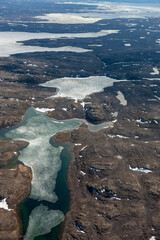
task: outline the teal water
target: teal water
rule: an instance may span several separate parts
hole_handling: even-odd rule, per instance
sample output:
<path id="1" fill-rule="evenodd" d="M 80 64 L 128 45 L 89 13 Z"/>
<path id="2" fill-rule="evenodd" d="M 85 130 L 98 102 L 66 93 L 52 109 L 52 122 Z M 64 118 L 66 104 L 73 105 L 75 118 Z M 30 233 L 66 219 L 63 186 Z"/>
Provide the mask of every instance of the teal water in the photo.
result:
<path id="1" fill-rule="evenodd" d="M 59 132 L 66 130 L 71 130 L 80 126 L 83 121 L 75 119 L 62 121 L 56 121 L 46 117 L 44 113 L 37 112 L 34 108 L 30 108 L 25 115 L 24 121 L 16 127 L 6 129 L 1 131 L 0 134 L 3 137 L 15 140 L 24 140 L 30 143 L 27 147 L 20 151 L 19 161 L 23 162 L 26 165 L 31 167 L 33 175 L 32 186 L 30 197 L 23 202 L 19 209 L 20 215 L 23 220 L 23 233 L 25 234 L 24 239 L 29 240 L 37 239 L 41 240 L 48 239 L 57 239 L 60 227 L 59 225 L 63 220 L 65 214 L 69 207 L 69 194 L 66 182 L 68 165 L 70 160 L 70 156 L 65 145 L 61 146 L 56 145 L 49 139 Z"/>
<path id="2" fill-rule="evenodd" d="M 13 163 L 23 162 L 27 166 L 31 167 L 33 176 L 31 194 L 19 207 L 19 214 L 22 221 L 22 229 L 25 240 L 57 240 L 60 230 L 60 225 L 63 220 L 64 216 L 69 209 L 69 191 L 67 187 L 67 172 L 71 157 L 68 151 L 69 145 L 63 144 L 56 144 L 52 137 L 61 131 L 70 130 L 77 128 L 82 124 L 82 120 L 76 119 L 61 121 L 54 120 L 46 117 L 44 113 L 39 112 L 32 108 L 30 108 L 26 113 L 23 122 L 17 126 L 0 131 L 0 137 L 15 140 L 23 140 L 30 143 L 27 147 L 20 150 L 20 156 Z M 93 131 L 97 131 L 105 127 L 111 126 L 111 123 L 104 123 L 96 125 L 88 123 L 88 128 Z"/>
<path id="3" fill-rule="evenodd" d="M 58 174 L 56 184 L 55 191 L 58 198 L 57 202 L 53 204 L 48 202 L 42 201 L 43 205 L 47 206 L 51 209 L 55 209 L 54 210 L 58 209 L 64 213 L 65 215 L 69 209 L 69 204 L 70 200 L 69 191 L 67 185 L 67 174 L 68 168 L 71 158 L 70 154 L 68 151 L 68 147 L 70 146 L 64 145 L 63 144 L 64 148 L 61 153 L 60 157 L 62 162 L 62 166 L 61 169 Z M 28 226 L 29 218 L 30 215 L 33 209 L 39 205 L 39 202 L 30 198 L 27 198 L 19 207 L 19 215 L 23 222 L 23 234 L 25 235 Z M 35 237 L 35 240 L 57 240 L 60 230 L 60 223 L 59 225 L 53 228 L 50 233 L 41 236 Z"/>
<path id="4" fill-rule="evenodd" d="M 90 123 L 88 123 L 88 127 L 90 131 L 98 131 L 104 128 L 107 128 L 113 125 L 113 123 L 111 122 L 106 122 L 99 124 L 95 125 Z"/>

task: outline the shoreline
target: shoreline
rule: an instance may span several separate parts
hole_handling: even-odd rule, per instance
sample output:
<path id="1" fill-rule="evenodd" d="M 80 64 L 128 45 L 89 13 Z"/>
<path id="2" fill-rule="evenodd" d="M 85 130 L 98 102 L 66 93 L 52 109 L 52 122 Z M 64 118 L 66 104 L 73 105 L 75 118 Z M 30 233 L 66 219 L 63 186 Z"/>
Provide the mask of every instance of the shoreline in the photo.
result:
<path id="1" fill-rule="evenodd" d="M 21 163 L 17 164 L 14 168 L 10 169 L 1 169 L 1 178 L 0 180 L 2 184 L 1 187 L 1 195 L 6 199 L 8 207 L 12 211 L 1 208 L 1 214 L 3 221 L 4 230 L 0 232 L 0 238 L 3 239 L 3 232 L 5 232 L 6 239 L 22 239 L 22 222 L 21 222 L 18 210 L 19 205 L 29 196 L 31 189 L 32 172 L 30 168 Z M 2 179 L 6 179 L 7 176 L 7 181 L 2 183 Z M 11 224 L 8 224 L 8 217 L 10 216 L 9 220 Z M 12 230 L 9 229 L 11 228 Z"/>
<path id="2" fill-rule="evenodd" d="M 159 163 L 155 150 L 159 152 L 158 142 L 152 142 L 159 140 L 159 134 L 158 125 L 159 123 L 158 114 L 154 116 L 156 120 L 150 120 L 150 113 L 145 114 L 141 111 L 138 116 L 135 106 L 128 101 L 128 105 L 124 107 L 119 106 L 118 109 L 119 114 L 117 123 L 111 128 L 106 128 L 100 131 L 89 131 L 85 124 L 79 128 L 67 132 L 63 131 L 54 136 L 55 143 L 70 143 L 71 147 L 66 150 L 71 154 L 71 159 L 67 173 L 67 184 L 69 191 L 70 198 L 69 209 L 66 214 L 63 222 L 61 223 L 59 237 L 62 240 L 74 236 L 75 240 L 79 238 L 79 234 L 83 234 L 82 230 L 87 234 L 84 236 L 89 237 L 92 233 L 93 239 L 99 236 L 103 239 L 107 235 L 109 240 L 115 240 L 119 233 L 119 229 L 111 239 L 112 234 L 109 229 L 113 227 L 116 232 L 115 219 L 121 223 L 125 221 L 125 232 L 131 236 L 133 230 L 127 230 L 127 220 L 129 215 L 130 223 L 134 225 L 137 221 L 139 225 L 135 228 L 134 233 L 138 236 L 144 236 L 142 231 L 140 214 L 144 214 L 144 212 L 150 211 L 152 216 L 156 219 L 155 212 L 145 205 L 146 201 L 150 202 L 152 207 L 157 203 L 154 194 L 159 195 L 154 186 L 157 182 L 157 167 Z M 154 173 L 148 174 L 131 171 L 134 167 L 151 169 Z M 147 227 L 146 235 L 149 239 L 151 224 L 147 222 L 145 226 Z M 136 119 L 143 118 L 143 114 L 145 116 L 146 124 L 144 129 L 144 122 Z M 158 105 L 154 105 L 153 114 L 157 112 Z M 147 143 L 150 143 L 150 153 L 148 153 L 148 147 Z M 88 224 L 92 218 L 91 228 Z M 105 92 L 97 96 L 102 96 L 106 94 Z M 135 119 L 128 122 L 128 118 Z M 145 109 L 149 112 L 148 105 Z M 139 158 L 143 154 L 145 158 Z M 149 183 L 150 189 L 146 188 Z M 82 146 L 75 146 L 80 144 L 82 142 Z M 137 98 L 139 101 L 140 92 Z M 87 145 L 89 149 L 83 147 Z M 123 237 L 123 232 L 121 232 L 121 237 Z M 96 224 L 97 229 L 93 228 Z M 78 230 L 79 225 L 82 229 Z M 153 184 L 150 184 L 150 178 Z M 125 214 L 122 220 L 122 214 Z M 142 193 L 141 187 L 144 189 Z M 146 199 L 143 194 L 148 197 Z M 133 167 L 130 170 L 129 166 Z M 140 183 L 138 186 L 136 183 Z"/>
<path id="3" fill-rule="evenodd" d="M 70 214 L 73 209 L 74 211 L 74 198 L 75 200 L 74 193 L 74 189 L 76 185 L 76 183 L 75 179 L 73 177 L 74 171 L 72 171 L 74 165 L 73 165 L 76 154 L 76 150 L 74 150 L 75 144 L 76 143 L 72 142 L 71 135 L 70 137 L 71 132 L 78 130 L 79 128 L 71 131 L 67 131 L 61 132 L 54 137 L 54 141 L 58 144 L 70 144 L 70 147 L 66 148 L 69 153 L 71 157 L 71 160 L 68 167 L 67 174 L 67 185 L 69 192 L 69 209 L 65 215 L 64 217 L 64 221 L 61 223 L 59 237 L 58 239 L 60 240 L 64 240 L 65 238 L 66 229 L 67 223 L 70 219 Z M 60 140 L 59 138 L 60 136 Z M 74 182 L 73 180 L 74 179 Z"/>
<path id="4" fill-rule="evenodd" d="M 69 192 L 69 198 L 70 196 L 69 203 L 69 209 L 64 217 L 64 221 L 61 223 L 59 236 L 59 240 L 62 240 L 64 236 L 64 232 L 66 225 L 66 223 L 68 219 L 68 215 L 70 212 L 73 204 L 72 191 L 73 191 L 71 187 L 72 186 L 70 177 L 70 173 L 72 164 L 74 157 L 73 144 L 70 142 L 66 142 L 64 143 L 68 143 L 73 145 L 69 146 L 71 147 L 67 149 L 69 152 L 71 156 L 71 160 L 68 167 L 67 176 L 67 185 Z"/>
<path id="5" fill-rule="evenodd" d="M 16 214 L 16 218 L 18 223 L 19 235 L 19 239 L 23 239 L 23 234 L 22 236 L 23 230 L 23 224 L 20 217 L 19 210 L 19 206 L 27 199 L 31 192 L 31 180 L 29 184 L 28 182 L 28 188 L 30 185 L 30 190 L 26 197 L 21 200 L 21 202 L 18 202 L 16 206 L 16 208 L 14 208 L 14 210 Z M 1 136 L 2 141 L 6 142 L 9 146 L 10 149 L 12 145 L 10 144 L 15 144 L 15 143 L 19 144 L 17 148 L 13 150 L 17 152 L 17 158 L 16 156 L 17 160 L 19 156 L 19 151 L 21 148 L 25 148 L 27 147 L 29 143 L 25 141 L 17 141 L 5 139 L 4 135 L 8 128 L 5 128 L 1 130 L 2 132 L 2 138 Z M 7 169 L 7 164 L 12 165 L 12 161 L 14 161 L 14 157 L 13 159 L 11 158 L 11 159 L 7 160 L 9 159 L 5 160 L 8 162 L 5 165 L 3 169 L 5 169 L 11 172 L 10 169 L 14 167 L 16 170 L 18 167 L 19 166 L 23 166 L 25 168 L 30 169 L 32 175 L 32 169 L 23 163 L 19 162 L 16 162 L 13 167 L 10 166 L 9 165 Z M 17 122 L 14 126 L 14 123 L 13 126 L 10 128 L 14 128 L 17 127 Z M 69 149 L 67 147 L 66 149 L 71 156 L 71 153 Z M 18 124 L 18 125 L 22 123 L 23 121 L 22 119 Z M 8 184 L 8 187 L 10 187 L 10 184 Z M 62 142 L 62 144 L 64 143 L 66 142 Z M 68 189 L 68 185 L 67 183 L 67 187 Z M 50 137 L 53 138 L 54 136 Z M 21 187 L 23 187 L 22 185 Z M 20 145 L 20 148 L 19 146 Z M 72 159 L 72 156 L 71 157 Z"/>

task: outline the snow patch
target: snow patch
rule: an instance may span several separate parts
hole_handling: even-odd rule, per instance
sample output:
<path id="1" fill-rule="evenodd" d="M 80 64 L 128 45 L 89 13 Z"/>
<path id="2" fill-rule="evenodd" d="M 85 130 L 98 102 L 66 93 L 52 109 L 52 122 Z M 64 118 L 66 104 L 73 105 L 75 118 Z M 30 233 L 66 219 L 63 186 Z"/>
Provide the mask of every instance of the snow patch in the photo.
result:
<path id="1" fill-rule="evenodd" d="M 101 47 L 103 45 L 99 44 L 91 44 L 87 46 L 93 47 L 91 46 L 96 47 Z"/>
<path id="2" fill-rule="evenodd" d="M 117 137 L 123 139 L 128 139 L 129 137 L 122 135 L 116 134 L 118 135 L 108 134 L 108 137 L 113 138 Z"/>
<path id="3" fill-rule="evenodd" d="M 124 43 L 124 46 L 129 47 L 132 45 L 130 43 L 126 43 L 125 45 Z"/>
<path id="4" fill-rule="evenodd" d="M 118 95 L 116 97 L 120 102 L 121 105 L 126 106 L 127 104 L 127 102 L 122 92 L 120 91 L 118 91 Z"/>
<path id="5" fill-rule="evenodd" d="M 152 75 L 158 75 L 159 73 L 159 71 L 157 67 L 153 67 L 153 72 L 149 73 Z"/>
<path id="6" fill-rule="evenodd" d="M 110 114 L 114 117 L 117 117 L 118 116 L 118 112 L 114 112 Z"/>
<path id="7" fill-rule="evenodd" d="M 140 118 L 141 119 L 136 120 L 137 123 L 144 124 L 148 124 L 149 122 L 148 121 L 144 121 Z"/>
<path id="8" fill-rule="evenodd" d="M 80 172 L 83 176 L 87 174 L 85 172 L 81 170 Z"/>
<path id="9" fill-rule="evenodd" d="M 54 111 L 56 109 L 54 108 L 35 108 L 36 110 L 43 113 L 51 111 Z"/>
<path id="10" fill-rule="evenodd" d="M 87 145 L 83 147 L 80 151 L 83 151 L 86 147 L 87 149 Z"/>
<path id="11" fill-rule="evenodd" d="M 156 238 L 157 237 L 153 236 L 148 240 L 156 240 Z"/>
<path id="12" fill-rule="evenodd" d="M 110 197 L 110 199 L 115 200 L 121 200 L 121 198 L 115 197 Z"/>
<path id="13" fill-rule="evenodd" d="M 68 111 L 68 109 L 66 108 L 61 108 L 63 109 L 61 110 Z"/>
<path id="14" fill-rule="evenodd" d="M 132 168 L 129 164 L 129 169 L 133 171 L 137 171 L 147 173 L 153 172 L 151 170 L 144 168 L 137 168 L 139 167 Z"/>
<path id="15" fill-rule="evenodd" d="M 5 197 L 4 199 L 0 201 L 0 208 L 4 209 L 8 211 L 10 211 L 13 210 L 8 208 L 7 199 Z"/>

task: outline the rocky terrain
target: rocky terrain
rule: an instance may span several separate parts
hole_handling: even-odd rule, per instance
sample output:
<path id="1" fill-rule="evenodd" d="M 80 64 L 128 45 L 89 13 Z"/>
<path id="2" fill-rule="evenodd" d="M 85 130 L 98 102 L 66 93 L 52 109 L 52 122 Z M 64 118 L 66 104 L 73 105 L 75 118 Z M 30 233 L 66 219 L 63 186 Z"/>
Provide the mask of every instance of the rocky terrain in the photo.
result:
<path id="1" fill-rule="evenodd" d="M 102 20 L 93 24 L 68 24 L 44 23 L 36 22 L 34 17 L 41 14 L 42 7 L 45 14 L 54 11 L 65 12 L 67 8 L 74 12 L 87 9 L 85 5 L 77 6 L 50 3 L 37 5 L 36 0 L 31 9 L 28 1 L 23 5 L 18 1 L 5 3 L 0 3 L 1 12 L 0 23 L 0 31 L 66 33 L 75 33 L 96 32 L 106 29 L 119 30 L 119 33 L 93 39 L 89 38 L 33 39 L 23 43 L 28 46 L 54 47 L 73 46 L 93 50 L 85 53 L 61 52 L 40 52 L 17 54 L 7 57 L 0 57 L 0 131 L 20 124 L 27 109 L 33 107 L 46 111 L 48 117 L 56 119 L 66 119 L 79 118 L 85 120 L 81 127 L 71 132 L 64 132 L 57 135 L 55 139 L 58 143 L 71 142 L 72 146 L 70 150 L 73 158 L 68 171 L 68 182 L 71 200 L 70 208 L 61 227 L 60 240 L 70 240 L 74 239 L 81 240 L 103 239 L 112 240 L 160 240 L 160 165 L 159 161 L 160 155 L 160 111 L 159 107 L 160 95 L 160 71 L 159 55 L 160 51 L 159 36 L 160 18 L 134 19 L 120 19 Z M 17 213 L 17 207 L 30 194 L 32 175 L 31 169 L 18 161 L 19 150 L 27 146 L 27 142 L 6 140 L 0 138 L 0 202 L 5 208 L 0 208 L 0 240 L 16 240 L 23 238 L 20 220 Z M 92 94 L 81 101 L 67 98 L 50 98 L 58 89 L 41 87 L 37 84 L 57 78 L 70 77 L 105 76 L 117 79 L 126 79 L 127 81 L 118 82 L 101 92 Z M 88 123 L 99 124 L 105 122 L 110 122 L 110 127 L 94 131 L 89 130 Z M 89 9 L 95 9 L 94 5 Z"/>
<path id="2" fill-rule="evenodd" d="M 66 217 L 63 227 L 64 231 L 62 232 L 61 239 L 116 239 L 135 239 L 144 240 L 149 239 L 156 235 L 156 239 L 160 239 L 159 224 L 159 200 L 160 194 L 159 181 L 159 166 L 160 140 L 159 123 L 160 119 L 159 104 L 155 101 L 148 103 L 147 97 L 142 97 L 141 92 L 137 90 L 133 100 L 131 95 L 125 96 L 128 102 L 127 106 L 122 106 L 116 109 L 118 112 L 117 120 L 112 127 L 95 132 L 89 131 L 87 125 L 82 125 L 79 129 L 69 133 L 68 132 L 59 134 L 55 139 L 59 142 L 72 142 L 74 147 L 72 149 L 73 160 L 70 166 L 68 176 L 68 181 L 71 192 L 71 207 Z M 112 94 L 109 88 L 102 93 L 93 95 L 90 97 L 95 100 L 96 96 L 100 99 Z M 145 90 L 150 92 L 150 87 Z M 139 108 L 135 103 L 139 103 Z"/>
<path id="3" fill-rule="evenodd" d="M 7 240 L 14 240 L 19 239 L 20 235 L 20 226 L 19 219 L 17 215 L 16 209 L 19 203 L 23 201 L 29 194 L 31 189 L 31 184 L 32 174 L 30 168 L 27 167 L 21 164 L 20 164 L 15 167 L 11 169 L 0 169 L 0 185 L 1 183 L 0 197 L 1 201 L 5 201 L 7 206 L 6 209 L 1 208 L 0 211 L 1 216 L 0 221 L 0 239 Z"/>
<path id="4" fill-rule="evenodd" d="M 72 148 L 73 161 L 71 162 L 68 174 L 68 182 L 71 193 L 71 207 L 62 226 L 63 232 L 60 239 L 148 239 L 156 235 L 156 239 L 160 239 L 158 210 L 159 208 L 159 196 L 160 192 L 159 185 L 159 157 L 160 153 L 159 136 L 159 124 L 160 120 L 159 103 L 159 99 L 160 86 L 158 81 L 141 80 L 115 83 L 113 87 L 106 88 L 103 92 L 94 94 L 84 100 L 84 109 L 81 104 L 81 101 L 75 102 L 74 100 L 62 98 L 58 99 L 44 99 L 52 94 L 55 89 L 49 89 L 18 83 L 14 83 L 5 81 L 1 82 L 0 95 L 4 97 L 1 100 L 1 128 L 18 124 L 22 120 L 26 109 L 31 106 L 42 108 L 56 108 L 46 114 L 50 117 L 60 119 L 73 118 L 77 117 L 87 119 L 89 122 L 97 124 L 106 121 L 112 121 L 114 126 L 95 132 L 89 131 L 87 125 L 83 124 L 79 129 L 69 133 L 61 133 L 56 137 L 56 141 L 61 142 L 71 142 L 76 145 Z M 18 165 L 11 170 L 9 169 L 0 169 L 2 187 L 0 193 L 2 200 L 6 198 L 9 208 L 16 209 L 18 203 L 28 196 L 30 191 L 31 173 L 29 168 L 22 165 Z M 19 220 L 15 211 L 0 210 L 3 217 L 3 224 L 0 233 L 1 239 L 18 239 L 20 234 L 19 225 Z M 5 166 L 11 160 L 18 156 L 17 149 L 25 146 L 26 142 L 14 142 L 1 140 L 1 166 Z M 126 102 L 121 102 L 117 97 L 118 91 L 122 92 Z"/>
<path id="5" fill-rule="evenodd" d="M 80 128 L 69 133 L 61 133 L 56 138 L 56 142 L 71 142 L 75 145 L 72 149 L 73 160 L 70 166 L 68 176 L 68 182 L 71 193 L 71 209 L 67 215 L 64 224 L 61 239 L 149 239 L 152 235 L 156 235 L 156 239 L 159 239 L 159 218 L 158 211 L 160 190 L 159 189 L 159 157 L 160 153 L 159 136 L 159 124 L 160 120 L 159 103 L 156 97 L 159 93 L 160 86 L 158 81 L 149 81 L 145 80 L 140 82 L 125 82 L 117 83 L 112 87 L 106 88 L 103 92 L 91 95 L 89 99 L 90 103 L 86 103 L 83 110 L 80 102 L 76 103 L 72 100 L 60 99 L 49 99 L 45 101 L 41 101 L 43 96 L 47 96 L 52 93 L 41 88 L 37 89 L 30 87 L 30 100 L 26 101 L 28 91 L 28 87 L 24 85 L 15 84 L 4 82 L 1 89 L 6 101 L 0 100 L 6 105 L 5 112 L 2 117 L 11 121 L 10 125 L 16 125 L 18 120 L 21 120 L 25 110 L 24 106 L 29 107 L 29 106 L 55 108 L 53 112 L 48 112 L 48 116 L 60 119 L 79 117 L 84 118 L 93 123 L 100 123 L 104 121 L 113 121 L 113 126 L 95 132 L 89 131 L 85 122 Z M 28 167 L 19 165 L 12 170 L 6 169 L 0 169 L 1 179 L 1 193 L 2 199 L 6 198 L 9 208 L 16 209 L 18 203 L 24 199 L 29 194 L 30 190 L 31 173 Z M 3 224 L 3 229 L 9 233 L 1 232 L 9 239 L 17 239 L 19 232 L 18 221 L 17 216 L 15 211 L 0 210 L 6 220 Z M 6 165 L 10 159 L 13 159 L 18 156 L 17 149 L 25 146 L 26 142 L 17 142 L 1 140 L 1 165 Z M 119 89 L 124 94 L 127 104 L 122 104 L 116 97 Z M 13 103 L 20 105 L 16 110 L 17 118 L 13 119 L 14 113 Z M 19 86 L 21 86 L 20 94 L 19 101 L 16 101 L 16 91 Z M 8 224 L 8 215 L 13 222 Z M 6 92 L 4 88 L 10 85 L 11 86 Z M 83 102 L 88 102 L 87 97 Z M 67 112 L 62 109 L 67 107 Z M 9 116 L 12 111 L 12 117 Z"/>
<path id="6" fill-rule="evenodd" d="M 11 163 L 15 162 L 12 160 L 15 159 L 18 157 L 19 153 L 18 154 L 17 149 L 21 149 L 27 146 L 29 144 L 27 143 L 22 141 L 18 141 L 14 142 L 12 141 L 0 139 L 0 166 L 5 166 L 9 165 L 10 161 Z"/>

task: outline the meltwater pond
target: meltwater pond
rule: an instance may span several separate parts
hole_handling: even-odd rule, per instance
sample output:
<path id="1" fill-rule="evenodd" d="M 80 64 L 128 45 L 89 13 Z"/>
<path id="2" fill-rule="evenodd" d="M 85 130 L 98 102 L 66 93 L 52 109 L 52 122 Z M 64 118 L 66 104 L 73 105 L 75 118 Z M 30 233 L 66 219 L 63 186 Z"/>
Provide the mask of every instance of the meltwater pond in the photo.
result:
<path id="1" fill-rule="evenodd" d="M 59 132 L 67 130 L 71 130 L 80 126 L 83 120 L 73 119 L 69 120 L 61 121 L 54 120 L 46 117 L 44 113 L 35 111 L 35 109 L 31 108 L 26 112 L 24 119 L 22 123 L 16 127 L 6 129 L 1 131 L 1 136 L 11 139 L 16 140 L 23 140 L 29 142 L 28 146 L 20 152 L 19 160 L 32 169 L 33 178 L 32 183 L 32 188 L 30 196 L 29 204 L 32 209 L 30 213 L 28 227 L 24 239 L 27 240 L 33 240 L 37 236 L 46 234 L 50 232 L 52 228 L 59 224 L 63 221 L 63 212 L 58 209 L 58 204 L 56 205 L 58 198 L 54 190 L 56 186 L 57 175 L 61 168 L 61 164 L 62 164 L 60 155 L 63 155 L 62 152 L 63 147 L 51 144 L 51 137 Z M 64 191 L 63 190 L 62 185 L 60 190 Z M 63 200 L 60 204 L 63 205 Z M 41 238 L 44 239 L 51 239 L 49 238 Z"/>

